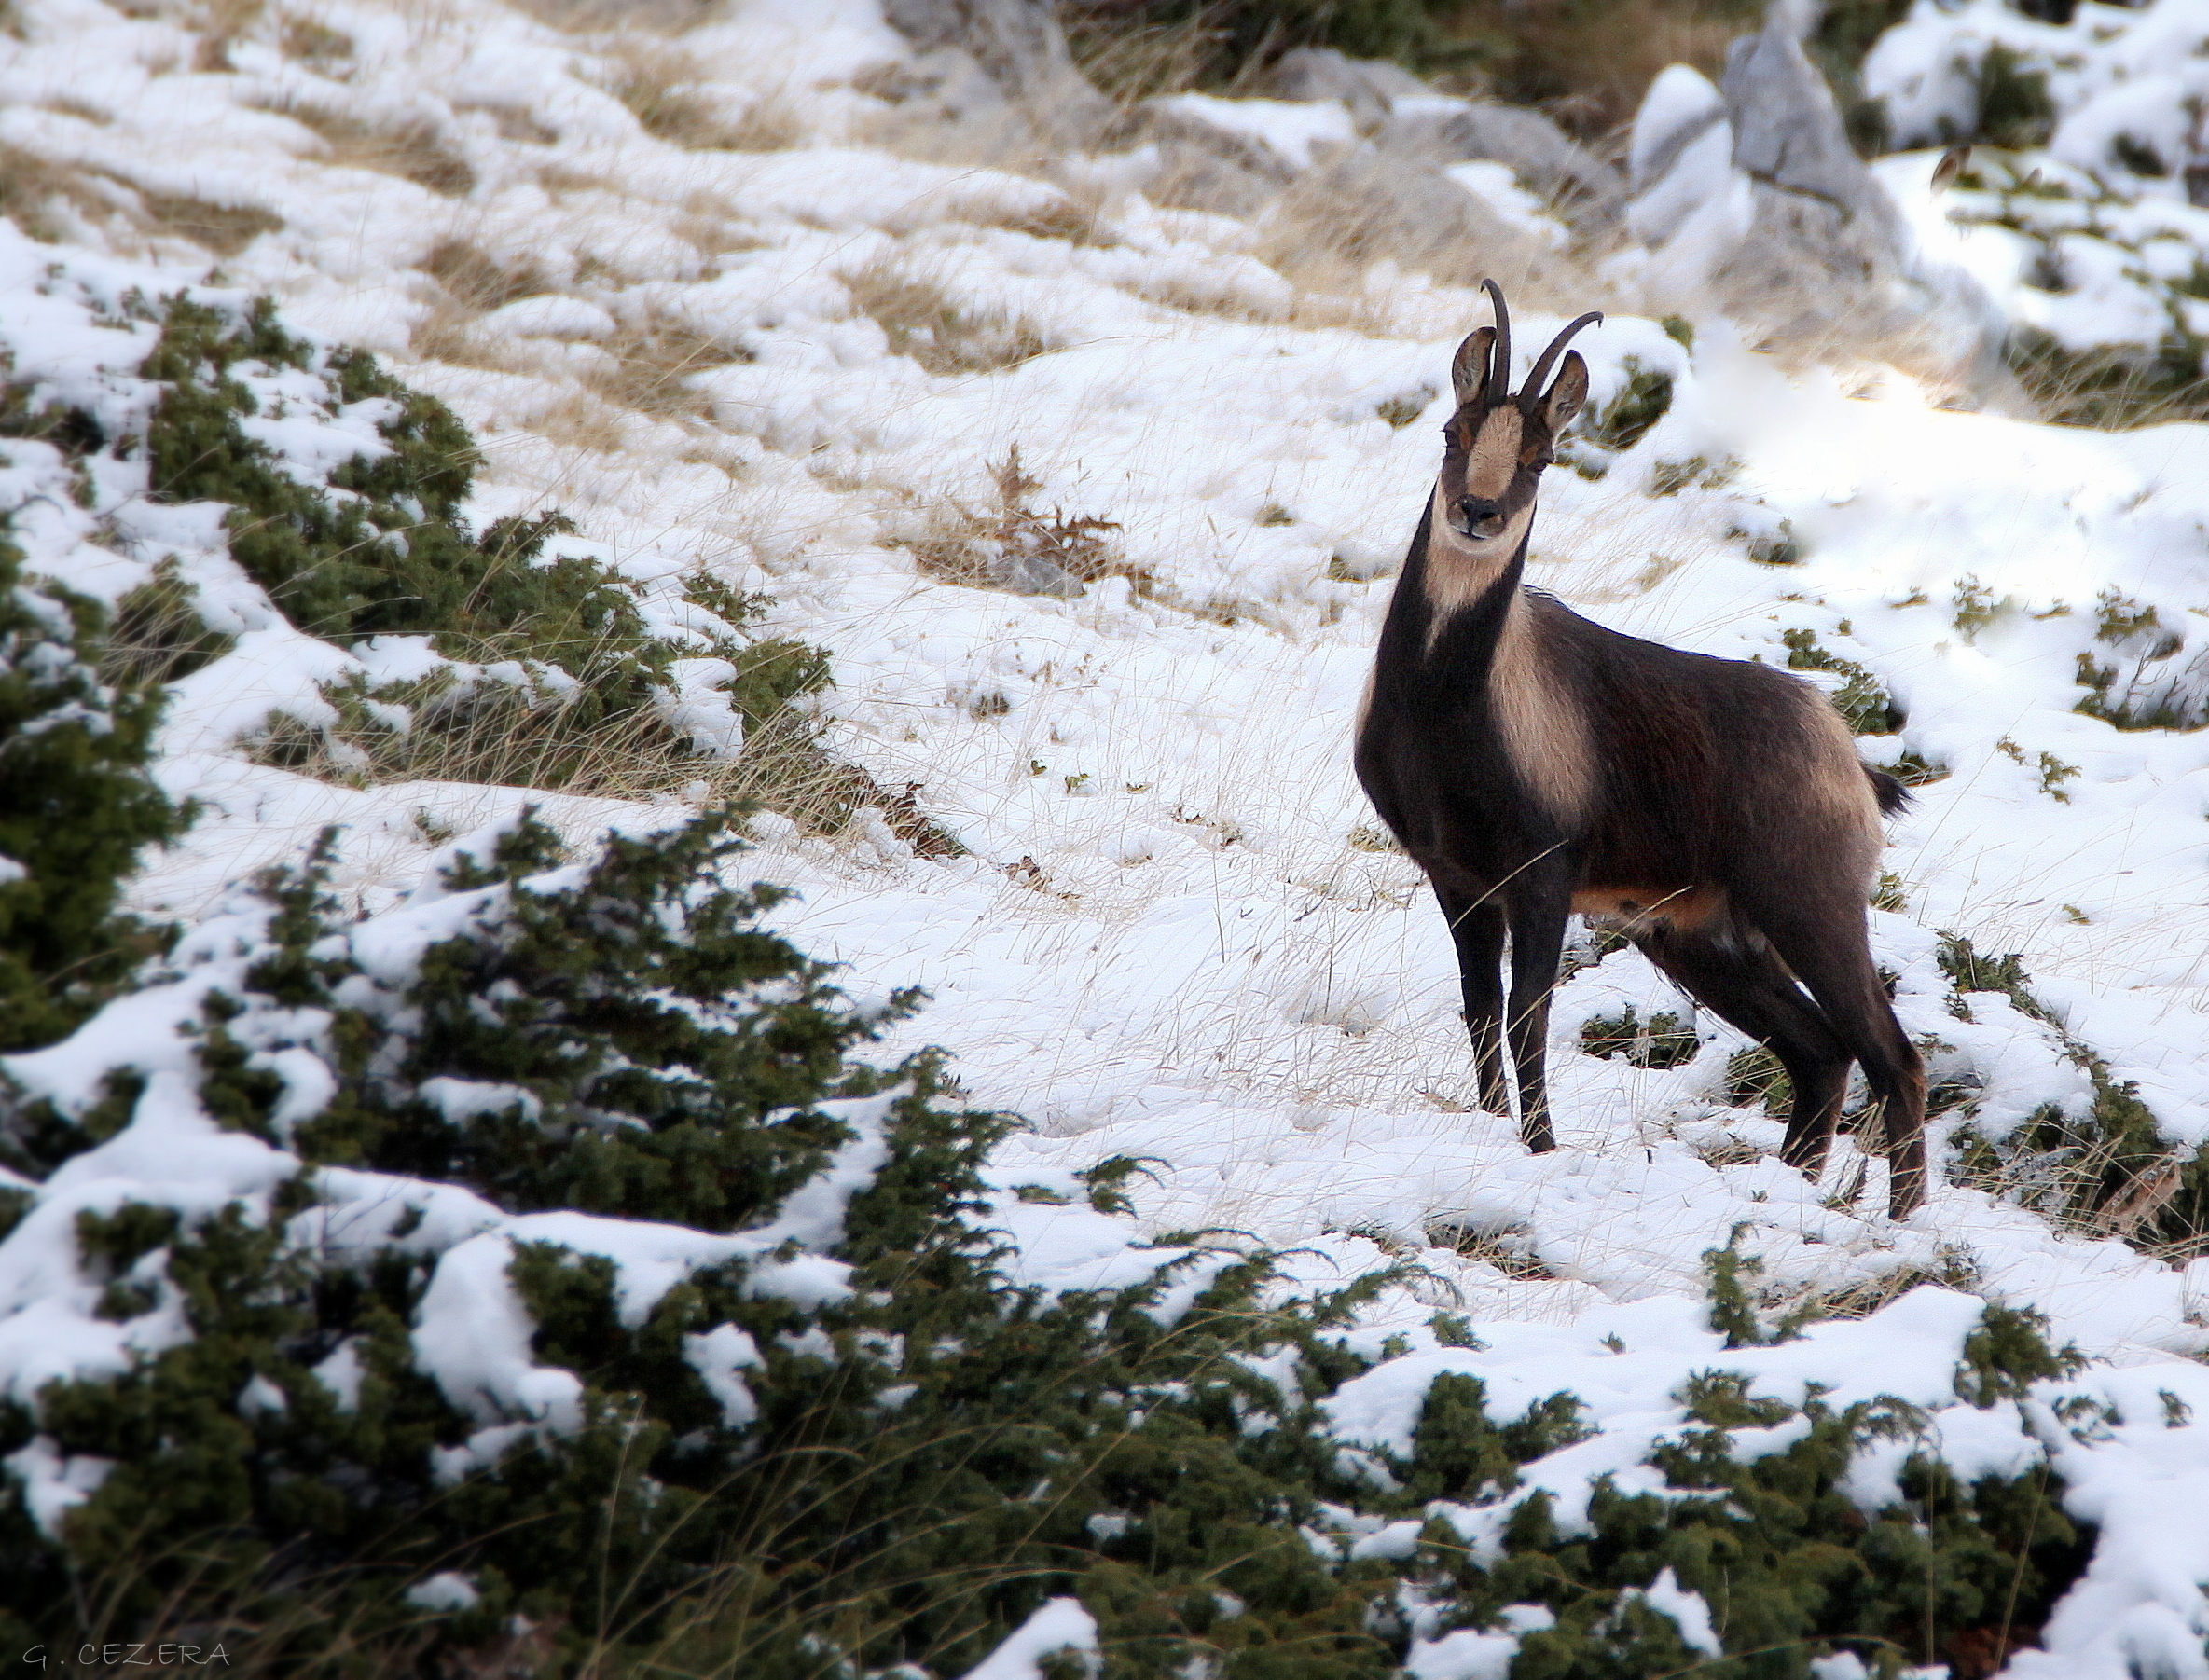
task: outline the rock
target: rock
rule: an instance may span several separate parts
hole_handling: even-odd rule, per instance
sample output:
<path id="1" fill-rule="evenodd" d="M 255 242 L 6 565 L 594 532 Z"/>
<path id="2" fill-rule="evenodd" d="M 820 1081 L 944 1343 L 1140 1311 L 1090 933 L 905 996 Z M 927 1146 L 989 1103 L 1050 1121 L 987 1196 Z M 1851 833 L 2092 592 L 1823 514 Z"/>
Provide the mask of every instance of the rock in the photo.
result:
<path id="1" fill-rule="evenodd" d="M 1653 81 L 1636 117 L 1629 155 L 1628 229 L 1646 250 L 1640 281 L 1650 309 L 1724 309 L 1778 341 L 1802 343 L 1839 336 L 1929 366 L 1989 404 L 2013 406 L 2017 392 L 2000 360 L 2001 324 L 1990 298 L 1963 272 L 1925 263 L 1898 210 L 1849 145 L 1838 103 L 1800 44 L 1806 8 L 1797 0 L 1774 0 L 1761 31 L 1733 42 L 1720 88 L 1685 65 L 1671 65 Z"/>
<path id="2" fill-rule="evenodd" d="M 1732 137 L 1724 97 L 1713 83 L 1688 65 L 1674 64 L 1659 74 L 1645 95 L 1632 128 L 1628 163 L 1631 190 L 1639 196 L 1671 172 L 1687 148 L 1720 126 L 1727 126 L 1725 156 L 1731 163 Z"/>
<path id="3" fill-rule="evenodd" d="M 1390 61 L 1352 59 L 1333 48 L 1299 48 L 1285 53 L 1273 66 L 1263 82 L 1264 90 L 1278 99 L 1295 102 L 1332 100 L 1344 103 L 1361 131 L 1377 127 L 1390 113 L 1398 100 L 1430 97 L 1433 91 L 1425 81 Z"/>
<path id="4" fill-rule="evenodd" d="M 940 47 L 883 68 L 867 78 L 863 90 L 905 108 L 907 116 L 955 122 L 1001 117 L 1009 113 L 1011 103 L 1004 90 L 972 54 L 958 47 Z"/>
<path id="5" fill-rule="evenodd" d="M 1001 554 L 990 562 L 989 574 L 993 586 L 1019 595 L 1077 599 L 1084 594 L 1084 583 L 1054 560 L 1035 553 L 1017 550 Z"/>
<path id="6" fill-rule="evenodd" d="M 1049 0 L 880 0 L 884 20 L 924 56 L 952 49 L 966 56 L 1041 131 L 1063 143 L 1085 142 L 1104 130 L 1113 116 L 1111 103 L 1076 69 Z"/>
<path id="7" fill-rule="evenodd" d="M 1429 96 L 1399 101 L 1375 139 L 1384 150 L 1434 163 L 1490 160 L 1505 163 L 1535 193 L 1555 204 L 1566 219 L 1583 233 L 1613 224 L 1623 208 L 1627 192 L 1618 172 L 1570 139 L 1555 123 L 1539 112 L 1504 104 Z"/>
<path id="8" fill-rule="evenodd" d="M 1296 102 L 1185 93 L 1149 99 L 1138 108 L 1137 120 L 1146 137 L 1202 145 L 1242 167 L 1286 181 L 1329 155 L 1355 145 L 1358 136 L 1346 108 L 1334 101 Z"/>
<path id="9" fill-rule="evenodd" d="M 1774 296 L 1808 285 L 1827 297 L 1804 300 L 1802 326 L 1811 331 L 1831 302 L 1853 292 L 1860 300 L 1912 267 L 1912 242 L 1895 205 L 1854 152 L 1831 91 L 1799 43 L 1792 7 L 1774 5 L 1761 32 L 1733 42 L 1720 89 L 1733 135 L 1732 162 L 1751 182 L 1758 235 L 1734 258 L 1735 282 Z"/>
<path id="10" fill-rule="evenodd" d="M 1282 187 L 1318 163 L 1344 153 L 1358 143 L 1347 110 L 1335 102 L 1285 102 L 1264 99 L 1231 99 L 1193 93 L 1160 97 L 1143 102 L 1114 131 L 1116 145 L 1155 146 L 1159 164 L 1146 191 L 1157 203 L 1237 216 L 1252 216 L 1274 200 Z"/>

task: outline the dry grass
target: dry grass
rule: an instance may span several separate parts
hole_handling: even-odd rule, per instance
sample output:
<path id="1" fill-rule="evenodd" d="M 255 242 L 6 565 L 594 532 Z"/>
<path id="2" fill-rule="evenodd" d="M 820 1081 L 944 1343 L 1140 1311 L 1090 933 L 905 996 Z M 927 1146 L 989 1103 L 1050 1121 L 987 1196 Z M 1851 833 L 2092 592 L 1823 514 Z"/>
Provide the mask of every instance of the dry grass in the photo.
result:
<path id="1" fill-rule="evenodd" d="M 626 34 L 613 38 L 605 52 L 615 72 L 608 89 L 652 136 L 685 149 L 756 152 L 787 149 L 804 138 L 803 123 L 786 99 L 772 93 L 760 96 L 739 116 L 729 116 L 724 99 L 707 90 L 706 68 L 689 51 L 664 42 Z"/>
<path id="2" fill-rule="evenodd" d="M 68 223 L 57 217 L 57 208 L 64 208 L 89 219 L 106 220 L 127 213 L 126 202 L 107 180 L 90 172 L 58 163 L 13 146 L 0 145 L 0 212 L 34 239 L 52 242 L 71 237 Z"/>
<path id="3" fill-rule="evenodd" d="M 624 413 L 593 392 L 576 390 L 531 418 L 528 428 L 557 448 L 588 453 L 616 454 L 628 447 L 628 428 Z"/>
<path id="4" fill-rule="evenodd" d="M 1091 2 L 1064 7 L 1064 24 L 1069 47 L 1077 67 L 1111 100 L 1125 108 L 1146 99 L 1206 87 L 1220 92 L 1249 91 L 1262 68 L 1254 59 L 1221 76 L 1218 57 L 1219 29 L 1201 15 L 1167 21 L 1147 17 L 1140 7 Z"/>
<path id="5" fill-rule="evenodd" d="M 460 112 L 481 112 L 492 117 L 501 139 L 510 142 L 544 145 L 555 145 L 559 138 L 559 131 L 541 122 L 524 106 L 495 101 L 464 102 L 455 101 L 454 109 Z"/>
<path id="6" fill-rule="evenodd" d="M 99 125 L 105 125 L 112 122 L 112 113 L 73 95 L 64 94 L 49 98 L 43 102 L 41 108 Z"/>
<path id="7" fill-rule="evenodd" d="M 286 18 L 279 38 L 279 48 L 286 58 L 312 68 L 326 71 L 345 63 L 352 58 L 355 45 L 351 37 L 316 20 L 300 17 Z"/>
<path id="8" fill-rule="evenodd" d="M 284 224 L 279 216 L 255 206 L 216 204 L 191 197 L 141 191 L 142 222 L 148 231 L 172 234 L 186 239 L 221 257 L 232 257 L 261 234 L 281 229 Z"/>
<path id="9" fill-rule="evenodd" d="M 474 170 L 431 122 L 417 118 L 374 121 L 305 100 L 283 99 L 260 107 L 291 118 L 314 132 L 325 145 L 324 160 L 335 166 L 361 169 L 392 175 L 448 197 L 464 197 L 476 184 Z"/>
<path id="10" fill-rule="evenodd" d="M 965 847 L 923 811 L 917 781 L 888 788 L 826 748 L 819 723 L 801 708 L 784 707 L 750 730 L 743 750 L 731 759 L 699 753 L 648 709 L 614 715 L 578 729 L 568 707 L 545 693 L 502 687 L 477 693 L 442 713 L 424 706 L 414 727 L 402 732 L 357 719 L 330 730 L 278 713 L 247 750 L 250 759 L 339 785 L 362 788 L 423 780 L 547 790 L 581 796 L 647 802 L 678 800 L 709 808 L 734 802 L 785 816 L 806 833 L 835 840 L 866 833 L 871 814 L 920 857 L 964 856 Z"/>
<path id="11" fill-rule="evenodd" d="M 252 760 L 356 788 L 430 779 L 554 790 L 583 795 L 644 799 L 678 791 L 696 775 L 696 761 L 651 711 L 628 712 L 583 730 L 555 696 L 502 685 L 445 710 L 422 707 L 415 726 L 404 731 L 356 723 L 324 729 L 279 712 L 248 750 Z"/>
<path id="12" fill-rule="evenodd" d="M 710 399 L 688 383 L 691 375 L 751 358 L 749 351 L 735 338 L 705 333 L 673 317 L 651 313 L 627 324 L 602 346 L 614 359 L 614 365 L 595 368 L 585 376 L 586 385 L 610 404 L 660 420 L 708 421 L 712 418 Z"/>
<path id="13" fill-rule="evenodd" d="M 1716 79 L 1724 67 L 1727 48 L 1734 37 L 1757 29 L 1761 0 L 1604 0 L 1598 5 L 1526 5 L 1524 0 L 1461 0 L 1440 18 L 1443 34 L 1473 48 L 1471 80 L 1509 102 L 1538 104 L 1585 139 L 1610 137 L 1628 123 L 1653 76 L 1672 62 L 1690 63 Z"/>
<path id="14" fill-rule="evenodd" d="M 175 559 L 164 560 L 152 578 L 126 594 L 118 600 L 101 649 L 100 671 L 103 682 L 124 688 L 158 687 L 177 681 L 231 651 L 235 639 L 209 629 L 198 612 L 198 588 L 182 578 Z"/>
<path id="15" fill-rule="evenodd" d="M 1346 160 L 1333 169 L 1307 172 L 1285 187 L 1258 221 L 1251 253 L 1305 293 L 1357 297 L 1373 266 L 1386 262 L 1447 284 L 1470 285 L 1479 276 L 1494 277 L 1521 309 L 1569 313 L 1614 304 L 1609 290 L 1582 260 L 1557 252 L 1499 221 L 1478 201 L 1439 175 L 1372 160 Z"/>
<path id="16" fill-rule="evenodd" d="M 236 71 L 228 54 L 231 47 L 259 22 L 265 10 L 265 0 L 205 0 L 198 21 L 201 32 L 194 50 L 194 70 L 203 74 L 228 74 Z"/>
<path id="17" fill-rule="evenodd" d="M 718 0 L 515 0 L 516 8 L 545 24 L 573 34 L 617 28 L 666 34 L 679 34 L 710 20 L 721 9 Z"/>
<path id="18" fill-rule="evenodd" d="M 448 240 L 434 247 L 421 267 L 436 282 L 440 292 L 430 313 L 411 335 L 411 347 L 417 355 L 459 365 L 499 365 L 494 348 L 478 343 L 467 329 L 484 315 L 519 298 L 545 294 L 555 289 L 548 276 L 532 261 L 503 261 L 477 245 L 460 240 Z"/>
<path id="19" fill-rule="evenodd" d="M 983 374 L 1015 366 L 1052 349 L 1038 326 L 1025 317 L 959 303 L 942 286 L 894 259 L 883 258 L 840 276 L 859 311 L 871 317 L 885 329 L 892 354 L 911 356 L 929 373 L 939 376 Z"/>
<path id="20" fill-rule="evenodd" d="M 76 237 L 63 211 L 90 222 L 111 225 L 128 246 L 131 233 L 145 239 L 172 238 L 186 240 L 222 259 L 233 256 L 259 235 L 283 227 L 281 217 L 252 205 L 224 205 L 197 198 L 145 190 L 104 171 L 59 163 L 20 148 L 0 145 L 0 212 L 30 237 L 50 242 Z"/>
<path id="21" fill-rule="evenodd" d="M 1125 577 L 1139 595 L 1152 595 L 1157 581 L 1149 570 L 1122 558 L 1109 537 L 1120 528 L 1111 521 L 1089 516 L 1069 516 L 1058 507 L 1043 515 L 1030 504 L 1042 484 L 1026 473 L 1016 445 L 1004 461 L 990 465 L 996 505 L 979 508 L 946 496 L 926 506 L 917 524 L 886 539 L 912 554 L 917 570 L 942 582 L 972 587 L 1019 587 L 1022 579 L 1030 585 L 1020 592 L 1055 593 L 1033 585 L 1038 580 L 1066 580 L 1064 592 L 1078 593 L 1089 584 L 1110 577 Z"/>
<path id="22" fill-rule="evenodd" d="M 1474 1261 L 1489 1265 L 1515 1281 L 1555 1280 L 1559 1275 L 1537 1254 L 1531 1231 L 1523 1225 L 1501 1228 L 1436 1225 L 1425 1232 L 1430 1245 L 1445 1248 Z"/>

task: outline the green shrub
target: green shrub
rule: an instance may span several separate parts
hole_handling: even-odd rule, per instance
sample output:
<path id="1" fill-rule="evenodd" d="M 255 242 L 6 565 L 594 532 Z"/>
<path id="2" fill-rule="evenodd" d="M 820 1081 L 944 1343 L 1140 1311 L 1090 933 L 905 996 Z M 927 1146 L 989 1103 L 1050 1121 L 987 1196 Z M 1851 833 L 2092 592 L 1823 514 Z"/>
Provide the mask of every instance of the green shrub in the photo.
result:
<path id="1" fill-rule="evenodd" d="M 2009 1193 L 2064 1224 L 2122 1238 L 2139 1246 L 2191 1255 L 2209 1235 L 2209 1147 L 2188 1149 L 2171 1142 L 2133 1081 L 2119 1080 L 2104 1058 L 2066 1030 L 2058 1016 L 2036 996 L 2019 955 L 1986 956 L 1961 936 L 1943 932 L 1937 953 L 1940 968 L 1957 992 L 1996 992 L 2053 1033 L 2064 1054 L 2086 1073 L 2093 1095 L 2082 1112 L 2071 1114 L 2054 1104 L 2043 1105 L 2004 1137 L 1967 1136 L 1958 1162 L 1958 1177 L 1996 1193 Z"/>
<path id="2" fill-rule="evenodd" d="M 1488 1626 L 1507 1604 L 1541 1605 L 1554 1625 L 1526 1635 L 1511 1673 L 1553 1680 L 1639 1680 L 1701 1667 L 1672 1618 L 1653 1612 L 1636 1594 L 1664 1570 L 1705 1599 L 1730 1659 L 1710 1671 L 1773 1680 L 1805 1680 L 1813 1659 L 1838 1649 L 1912 1662 L 1966 1661 L 1997 1634 L 2025 1643 L 2092 1552 L 2093 1530 L 2064 1514 L 2062 1480 L 2042 1468 L 1961 1484 L 1936 1455 L 1910 1453 L 1897 1478 L 1901 1499 L 1867 1516 L 1843 1488 L 1853 1461 L 1873 1443 L 1921 1435 L 1925 1415 L 1895 1400 L 1832 1408 L 1814 1389 L 1801 1407 L 1750 1396 L 1745 1378 L 1714 1370 L 1692 1378 L 1678 1396 L 1688 1425 L 1651 1456 L 1667 1483 L 1664 1494 L 1622 1494 L 1608 1476 L 1598 1479 L 1582 1527 L 1561 1525 L 1544 1491 L 1525 1498 L 1502 1530 L 1502 1560 L 1486 1568 L 1472 1560 L 1443 1523 L 1429 1523 L 1423 1553 L 1457 1594 L 1446 1625 Z M 2067 1367 L 2028 1315 L 2011 1315 L 1970 1341 L 1972 1382 L 1982 1361 L 2003 1397 Z M 1733 1432 L 1801 1422 L 1806 1427 L 1784 1451 L 1739 1454 Z"/>
<path id="3" fill-rule="evenodd" d="M 1518 1500 L 1526 1468 L 1587 1434 L 1570 1394 L 1498 1421 L 1471 1375 L 1435 1380 L 1402 1458 L 1344 1451 L 1319 1402 L 1370 1367 L 1339 1332 L 1390 1273 L 1320 1300 L 1283 1301 L 1268 1258 L 1165 1247 L 1138 1285 L 1056 1296 L 1010 1283 L 984 1219 L 980 1161 L 1008 1122 L 949 1105 L 932 1055 L 877 1069 L 850 1058 L 911 996 L 863 1012 L 835 995 L 823 970 L 759 925 L 775 894 L 725 886 L 736 844 L 712 818 L 569 863 L 532 819 L 463 847 L 438 891 L 367 923 L 348 923 L 324 890 L 329 847 L 264 877 L 184 959 L 230 965 L 200 1014 L 179 1018 L 202 1107 L 228 1129 L 289 1143 L 305 1164 L 257 1200 L 106 1205 L 76 1216 L 73 1247 L 110 1321 L 176 1325 L 120 1375 L 62 1381 L 0 1409 L 0 1452 L 113 1466 L 72 1509 L 35 1522 L 17 1476 L 0 1485 L 0 1638 L 27 1645 L 190 1637 L 248 1672 L 717 1672 L 793 1680 L 912 1663 L 960 1673 L 1050 1596 L 1075 1593 L 1100 1623 L 1111 1675 L 1163 1680 L 1207 1666 L 1229 1680 L 1387 1680 L 1408 1654 L 1407 1602 L 1453 1625 L 1490 1627 L 1505 1604 L 1549 1605 L 1556 1626 L 1526 1639 L 1521 1667 L 1554 1676 L 1645 1675 L 1693 1658 L 1640 1594 L 1664 1566 L 1721 1610 L 1729 1648 L 1785 1636 L 1791 1654 L 1746 1672 L 1802 1676 L 1816 1653 L 1926 1623 L 1944 1640 L 1983 1622 L 1987 1580 L 2016 1581 L 2021 1628 L 2075 1575 L 2085 1549 L 2052 1479 L 1955 1488 L 1932 1461 L 1912 1460 L 1901 1507 L 1867 1522 L 1834 1489 L 1851 1452 L 1902 1425 L 1893 1405 L 1822 1411 L 1788 1453 L 1736 1459 L 1727 1431 L 1794 1414 L 1717 1377 L 1691 1385 L 1692 1430 L 1657 1453 L 1672 1498 L 1596 1492 L 1591 1535 L 1564 1535 L 1537 1493 L 1509 1519 L 1501 1559 L 1482 1564 L 1430 1522 L 1422 1545 L 1361 1558 L 1309 1537 L 1421 1519 L 1428 1504 Z M 570 1374 L 567 1403 L 534 1412 L 441 1385 L 440 1268 L 471 1232 L 490 1228 L 538 1371 Z M 75 1110 L 16 1100 L 7 1118 L 16 1163 L 41 1176 L 128 1122 L 129 1081 Z M 1964 1361 L 1983 1398 L 2060 1371 L 2028 1322 L 1989 1319 Z M 618 1257 L 640 1231 L 704 1248 L 639 1305 Z M 1100 1210 L 1139 1164 L 1111 1162 L 1086 1178 Z M 556 1222 L 499 1227 L 500 1210 L 560 1209 Z"/>
<path id="4" fill-rule="evenodd" d="M 0 536 L 0 1049 L 18 1050 L 62 1038 L 161 943 L 166 934 L 117 911 L 119 889 L 141 847 L 180 834 L 187 813 L 164 796 L 148 773 L 161 698 L 157 690 L 106 687 L 99 676 L 105 616 L 95 603 L 24 573 L 21 551 Z"/>
<path id="5" fill-rule="evenodd" d="M 1800 670 L 1811 669 L 1832 672 L 1845 679 L 1829 697 L 1855 734 L 1890 734 L 1900 730 L 1907 717 L 1869 668 L 1832 654 L 1819 643 L 1815 632 L 1803 627 L 1785 630 L 1783 640 L 1789 652 L 1788 668 Z"/>
<path id="6" fill-rule="evenodd" d="M 1616 1016 L 1589 1018 L 1581 1027 L 1581 1049 L 1587 1053 L 1605 1058 L 1622 1056 L 1633 1066 L 1644 1068 L 1671 1068 L 1691 1061 L 1701 1047 L 1697 1034 L 1673 1014 L 1660 1011 L 1643 1022 L 1630 1006 Z"/>

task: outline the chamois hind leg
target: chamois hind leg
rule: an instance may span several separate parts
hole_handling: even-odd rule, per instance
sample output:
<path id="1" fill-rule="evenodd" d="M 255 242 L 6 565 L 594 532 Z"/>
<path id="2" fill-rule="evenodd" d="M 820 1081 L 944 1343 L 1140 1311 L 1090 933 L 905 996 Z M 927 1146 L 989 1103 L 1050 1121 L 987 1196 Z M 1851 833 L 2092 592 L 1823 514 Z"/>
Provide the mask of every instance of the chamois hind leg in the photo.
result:
<path id="1" fill-rule="evenodd" d="M 1719 942 L 1704 936 L 1660 930 L 1636 942 L 1653 964 L 1697 1000 L 1764 1045 L 1776 1056 L 1788 1075 L 1792 1092 L 1789 1121 L 1780 1158 L 1815 1179 L 1820 1170 L 1845 1097 L 1848 1068 L 1855 1058 L 1822 1012 L 1802 990 L 1760 939 Z"/>
<path id="2" fill-rule="evenodd" d="M 1519 1093 L 1521 1136 L 1530 1150 L 1542 1153 L 1555 1148 L 1546 1092 L 1546 1046 L 1552 996 L 1559 968 L 1570 902 L 1569 878 L 1561 867 L 1539 866 L 1524 871 L 1509 890 L 1512 981 L 1507 1032 Z"/>
<path id="3" fill-rule="evenodd" d="M 1771 942 L 1777 954 L 1815 998 L 1838 1037 L 1862 1067 L 1878 1107 L 1890 1172 L 1890 1215 L 1899 1220 L 1925 1201 L 1926 1171 L 1924 1137 L 1926 1086 L 1922 1059 L 1897 1019 L 1870 954 L 1862 905 L 1853 897 L 1805 894 L 1788 902 L 1755 906 L 1754 922 Z"/>
<path id="4" fill-rule="evenodd" d="M 1492 901 L 1435 885 L 1435 894 L 1447 922 L 1459 963 L 1464 1016 L 1476 1060 L 1480 1107 L 1485 1111 L 1508 1117 L 1511 1112 L 1503 1060 L 1503 986 L 1501 971 L 1506 939 L 1503 910 Z"/>

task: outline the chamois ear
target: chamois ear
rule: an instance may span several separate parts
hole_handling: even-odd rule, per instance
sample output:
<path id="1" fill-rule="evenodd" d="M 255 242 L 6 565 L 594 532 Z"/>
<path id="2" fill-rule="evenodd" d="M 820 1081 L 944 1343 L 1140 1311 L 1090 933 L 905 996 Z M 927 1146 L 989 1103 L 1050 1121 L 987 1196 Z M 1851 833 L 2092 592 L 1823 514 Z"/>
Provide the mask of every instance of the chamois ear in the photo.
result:
<path id="1" fill-rule="evenodd" d="M 1453 359 L 1451 372 L 1454 398 L 1461 407 L 1483 392 L 1487 382 L 1487 365 L 1496 337 L 1494 326 L 1484 326 L 1470 333 L 1459 346 Z"/>
<path id="2" fill-rule="evenodd" d="M 1543 403 L 1544 417 L 1553 439 L 1560 435 L 1584 406 L 1589 392 L 1589 372 L 1583 358 L 1576 351 L 1569 351 L 1565 357 L 1559 373 Z"/>

